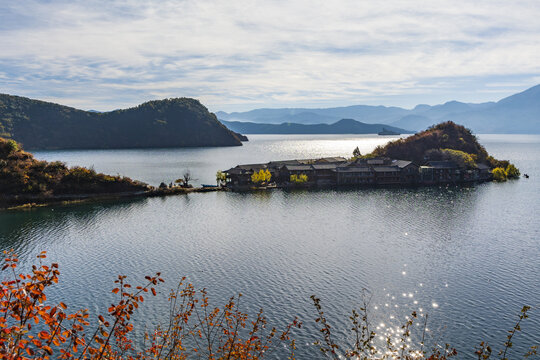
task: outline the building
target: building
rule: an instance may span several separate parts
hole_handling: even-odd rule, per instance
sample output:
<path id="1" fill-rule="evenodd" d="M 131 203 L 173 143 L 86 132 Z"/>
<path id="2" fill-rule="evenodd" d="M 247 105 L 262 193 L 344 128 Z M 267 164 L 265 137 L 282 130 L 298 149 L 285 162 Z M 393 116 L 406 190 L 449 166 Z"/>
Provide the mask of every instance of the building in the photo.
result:
<path id="1" fill-rule="evenodd" d="M 278 187 L 299 186 L 290 182 L 291 175 L 306 175 L 309 180 L 300 186 L 314 187 L 335 186 L 374 186 L 421 185 L 457 183 L 481 181 L 489 181 L 492 177 L 489 166 L 479 163 L 476 169 L 468 169 L 460 168 L 454 161 L 427 161 L 423 166 L 419 166 L 412 161 L 383 158 L 359 159 L 349 160 L 339 157 L 329 158 L 275 161 L 264 164 L 257 164 L 239 165 L 226 171 L 227 177 L 227 186 L 236 189 L 248 189 L 254 185 L 251 181 L 252 174 L 261 170 L 269 170 L 272 176 L 270 183 Z"/>

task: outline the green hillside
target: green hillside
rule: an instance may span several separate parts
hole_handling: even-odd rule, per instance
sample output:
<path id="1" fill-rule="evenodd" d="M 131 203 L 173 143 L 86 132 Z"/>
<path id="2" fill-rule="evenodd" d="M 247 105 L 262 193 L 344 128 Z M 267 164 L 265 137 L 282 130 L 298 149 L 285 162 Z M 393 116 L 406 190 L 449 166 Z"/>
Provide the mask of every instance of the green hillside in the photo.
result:
<path id="1" fill-rule="evenodd" d="M 0 94 L 0 136 L 18 141 L 28 149 L 65 149 L 88 148 L 94 149 L 125 148 L 185 147 L 192 146 L 241 146 L 240 136 L 231 131 L 221 124 L 213 114 L 197 100 L 186 98 L 178 98 L 146 102 L 133 108 L 102 113 L 85 111 L 52 103 L 40 101 L 22 97 Z"/>

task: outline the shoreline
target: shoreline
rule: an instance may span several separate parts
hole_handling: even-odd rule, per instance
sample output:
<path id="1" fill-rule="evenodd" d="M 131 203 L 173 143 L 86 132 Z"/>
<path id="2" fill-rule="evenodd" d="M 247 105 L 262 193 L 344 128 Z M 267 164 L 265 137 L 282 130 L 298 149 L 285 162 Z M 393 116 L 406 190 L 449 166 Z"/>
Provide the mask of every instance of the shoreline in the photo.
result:
<path id="1" fill-rule="evenodd" d="M 222 191 L 229 191 L 231 190 L 223 187 L 194 187 L 190 188 L 175 187 L 163 189 L 156 188 L 146 191 L 138 191 L 114 193 L 92 194 L 75 194 L 57 195 L 49 197 L 37 196 L 14 196 L 6 198 L 0 198 L 0 211 L 19 210 L 25 210 L 56 205 L 64 205 L 80 203 L 87 203 L 106 200 L 115 200 L 137 198 L 150 198 L 154 197 L 178 195 L 193 193 L 198 193 Z"/>

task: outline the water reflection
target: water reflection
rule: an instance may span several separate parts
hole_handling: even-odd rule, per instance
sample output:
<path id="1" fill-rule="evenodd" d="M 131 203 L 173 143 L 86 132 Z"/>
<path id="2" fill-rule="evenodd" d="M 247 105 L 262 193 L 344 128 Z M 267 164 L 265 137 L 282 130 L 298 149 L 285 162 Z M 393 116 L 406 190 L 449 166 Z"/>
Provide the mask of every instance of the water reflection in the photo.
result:
<path id="1" fill-rule="evenodd" d="M 360 305 L 363 288 L 372 295 L 373 317 L 377 324 L 384 323 L 384 330 L 395 329 L 413 310 L 429 314 L 431 333 L 457 346 L 462 353 L 472 353 L 471 345 L 484 340 L 501 343 L 514 323 L 516 313 L 524 304 L 539 305 L 540 249 L 537 241 L 540 230 L 537 215 L 540 211 L 540 142 L 501 142 L 497 139 L 486 143 L 487 150 L 498 157 L 510 159 L 531 175 L 531 179 L 501 184 L 484 184 L 468 188 L 454 187 L 406 189 L 352 189 L 190 194 L 183 196 L 38 209 L 32 211 L 0 214 L 0 242 L 3 249 L 13 248 L 24 255 L 22 261 L 28 263 L 40 250 L 48 250 L 51 260 L 61 264 L 61 284 L 51 296 L 97 312 L 112 300 L 107 291 L 116 275 L 125 274 L 135 281 L 160 270 L 168 282 L 160 291 L 165 294 L 183 274 L 198 287 L 207 287 L 217 306 L 239 291 L 244 294 L 245 310 L 253 313 L 263 306 L 272 324 L 281 325 L 299 315 L 307 328 L 298 337 L 298 344 L 311 344 L 316 332 L 310 295 L 316 294 L 321 300 L 340 337 L 346 339 L 350 334 L 347 321 L 351 309 Z M 157 150 L 137 157 L 147 159 L 141 166 L 146 174 L 166 174 L 169 170 L 158 166 L 163 159 L 164 168 L 175 161 L 194 164 L 198 161 L 209 168 L 199 170 L 212 176 L 228 162 L 252 162 L 293 157 L 310 157 L 281 140 L 265 139 L 251 144 L 251 148 L 262 151 L 241 155 L 241 159 L 226 158 L 240 149 L 194 149 L 187 153 Z M 163 318 L 167 308 L 166 301 L 156 300 L 145 303 L 145 320 L 151 325 Z M 540 315 L 532 313 L 526 324 L 528 334 L 521 337 L 524 342 L 533 343 L 540 331 Z M 313 152 L 325 155 L 344 155 L 333 151 L 341 145 L 316 138 L 310 146 L 326 146 Z M 320 353 L 312 346 L 303 345 L 300 358 L 316 358 Z M 97 157 L 112 161 L 106 151 Z M 116 160 L 131 159 L 129 151 Z M 277 157 L 281 145 L 288 150 Z M 189 158 L 206 154 L 201 160 Z M 126 171 L 137 166 L 131 162 Z M 69 155 L 76 161 L 78 153 Z"/>

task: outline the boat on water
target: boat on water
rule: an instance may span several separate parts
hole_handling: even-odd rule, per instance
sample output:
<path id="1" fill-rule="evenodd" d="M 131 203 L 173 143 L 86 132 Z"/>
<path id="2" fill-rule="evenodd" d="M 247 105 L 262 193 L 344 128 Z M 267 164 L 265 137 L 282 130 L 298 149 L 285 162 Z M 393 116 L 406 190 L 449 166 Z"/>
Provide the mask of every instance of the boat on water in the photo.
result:
<path id="1" fill-rule="evenodd" d="M 215 185 L 203 184 L 200 185 L 204 188 L 217 188 L 220 186 Z"/>
<path id="2" fill-rule="evenodd" d="M 383 130 L 379 132 L 378 131 L 378 135 L 401 135 L 400 133 L 390 130 L 387 129 L 383 127 Z"/>

